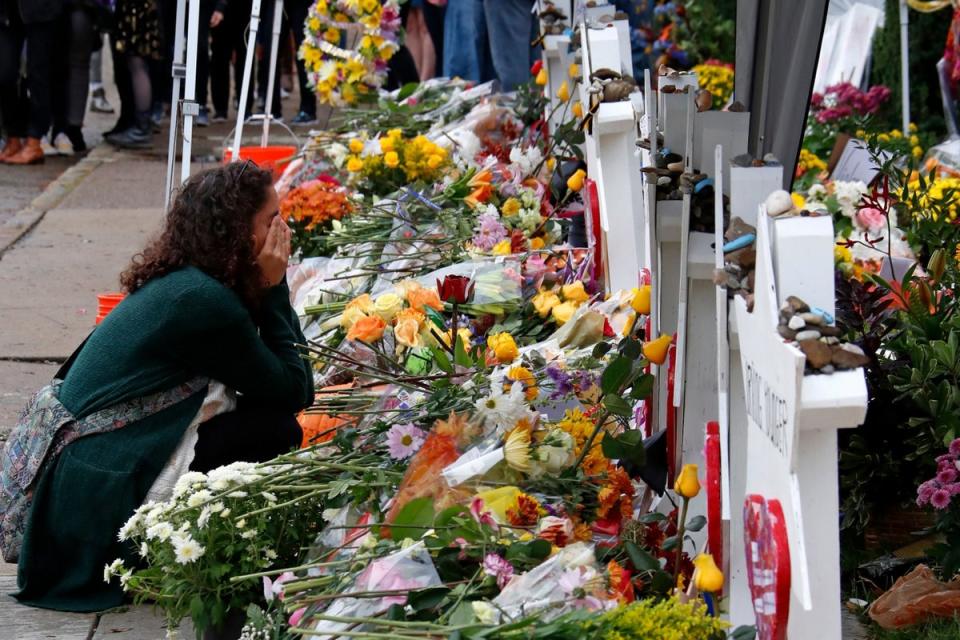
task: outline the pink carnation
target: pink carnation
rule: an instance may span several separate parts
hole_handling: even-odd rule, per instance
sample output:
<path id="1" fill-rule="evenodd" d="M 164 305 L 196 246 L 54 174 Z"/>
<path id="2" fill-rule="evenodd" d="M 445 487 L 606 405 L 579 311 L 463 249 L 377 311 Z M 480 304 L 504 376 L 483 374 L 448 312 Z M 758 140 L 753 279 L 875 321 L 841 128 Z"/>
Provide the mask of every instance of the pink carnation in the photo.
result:
<path id="1" fill-rule="evenodd" d="M 868 231 L 876 233 L 885 227 L 887 220 L 883 211 L 873 207 L 862 207 L 857 212 L 855 218 L 859 226 Z"/>
<path id="2" fill-rule="evenodd" d="M 935 509 L 942 510 L 948 507 L 951 499 L 951 495 L 949 491 L 945 489 L 939 489 L 934 492 L 930 498 L 930 503 Z"/>
<path id="3" fill-rule="evenodd" d="M 948 468 L 939 472 L 936 477 L 937 481 L 942 485 L 948 485 L 956 481 L 958 474 L 957 470 L 954 468 Z"/>
<path id="4" fill-rule="evenodd" d="M 952 441 L 949 446 L 949 451 L 951 455 L 956 456 L 960 456 L 960 437 Z"/>
<path id="5" fill-rule="evenodd" d="M 514 570 L 513 566 L 505 559 L 498 554 L 490 553 L 485 556 L 483 563 L 483 569 L 486 574 L 495 577 L 499 589 L 503 589 L 513 576 Z"/>

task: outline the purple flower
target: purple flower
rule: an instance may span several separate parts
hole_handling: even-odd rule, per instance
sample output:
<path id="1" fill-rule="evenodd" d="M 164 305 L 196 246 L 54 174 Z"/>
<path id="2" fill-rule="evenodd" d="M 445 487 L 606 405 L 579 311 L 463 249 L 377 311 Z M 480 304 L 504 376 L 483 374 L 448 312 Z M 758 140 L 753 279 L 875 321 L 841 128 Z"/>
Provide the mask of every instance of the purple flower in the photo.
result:
<path id="1" fill-rule="evenodd" d="M 387 434 L 387 442 L 389 455 L 396 460 L 404 459 L 410 456 L 418 450 L 425 440 L 426 435 L 423 430 L 410 423 L 394 425 Z"/>
<path id="2" fill-rule="evenodd" d="M 554 399 L 566 395 L 571 394 L 574 390 L 572 378 L 563 368 L 555 364 L 549 364 L 546 370 L 548 376 L 553 382 L 556 390 L 551 394 L 551 398 Z"/>
<path id="3" fill-rule="evenodd" d="M 948 485 L 956 481 L 958 474 L 957 470 L 954 468 L 947 468 L 939 472 L 936 477 L 937 481 L 942 485 Z"/>
<path id="4" fill-rule="evenodd" d="M 960 491 L 960 483 L 954 483 L 945 487 L 949 492 L 952 496 L 957 495 Z"/>
<path id="5" fill-rule="evenodd" d="M 960 456 L 960 437 L 952 441 L 949 446 L 949 451 L 951 455 L 956 456 Z"/>
<path id="6" fill-rule="evenodd" d="M 931 497 L 937 488 L 937 487 L 934 481 L 926 481 L 919 486 L 917 492 L 917 498 L 916 502 L 918 506 L 923 506 L 929 503 Z"/>
<path id="7" fill-rule="evenodd" d="M 499 242 L 507 237 L 507 232 L 504 226 L 494 214 L 487 213 L 480 216 L 478 220 L 480 223 L 479 230 L 472 240 L 473 244 L 479 249 L 485 251 L 489 251 Z"/>
<path id="8" fill-rule="evenodd" d="M 513 566 L 505 559 L 498 554 L 490 553 L 484 557 L 483 564 L 483 569 L 486 574 L 495 577 L 499 589 L 503 589 L 513 576 L 514 570 Z"/>
<path id="9" fill-rule="evenodd" d="M 945 509 L 949 504 L 951 499 L 951 495 L 949 491 L 941 488 L 935 491 L 930 498 L 930 504 L 935 508 L 939 510 Z"/>

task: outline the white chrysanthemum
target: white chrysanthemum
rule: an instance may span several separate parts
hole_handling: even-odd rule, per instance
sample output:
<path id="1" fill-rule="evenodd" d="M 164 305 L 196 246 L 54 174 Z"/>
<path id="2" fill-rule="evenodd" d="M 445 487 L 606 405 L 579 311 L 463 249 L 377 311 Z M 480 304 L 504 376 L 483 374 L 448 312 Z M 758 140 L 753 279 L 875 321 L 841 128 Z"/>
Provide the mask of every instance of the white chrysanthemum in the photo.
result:
<path id="1" fill-rule="evenodd" d="M 513 147 L 510 152 L 509 158 L 511 163 L 515 165 L 524 176 L 531 174 L 533 170 L 541 161 L 543 156 L 539 148 L 533 147 L 523 150 L 519 147 Z"/>
<path id="2" fill-rule="evenodd" d="M 177 479 L 174 489 L 173 495 L 176 499 L 184 494 L 194 486 L 194 484 L 203 484 L 206 480 L 206 475 L 203 473 L 195 471 L 189 471 Z"/>
<path id="3" fill-rule="evenodd" d="M 237 490 L 239 491 L 234 491 L 228 494 L 228 497 L 237 499 L 246 498 L 249 494 L 245 491 L 241 491 Z"/>
<path id="4" fill-rule="evenodd" d="M 104 565 L 104 570 L 103 577 L 105 582 L 109 583 L 112 577 L 122 570 L 124 565 L 122 559 L 115 559 L 112 563 Z"/>
<path id="5" fill-rule="evenodd" d="M 836 181 L 833 183 L 834 189 L 834 195 L 840 208 L 840 212 L 845 216 L 851 218 L 856 214 L 857 207 L 862 197 L 868 190 L 867 185 L 860 181 Z"/>
<path id="6" fill-rule="evenodd" d="M 124 591 L 128 591 L 128 584 L 132 576 L 132 570 L 128 570 L 120 574 L 119 580 L 122 587 Z"/>
<path id="7" fill-rule="evenodd" d="M 205 489 L 202 489 L 189 496 L 187 500 L 187 505 L 190 507 L 197 507 L 209 500 L 212 496 L 211 492 Z"/>
<path id="8" fill-rule="evenodd" d="M 264 554 L 267 559 L 273 561 L 271 560 L 275 560 L 279 557 L 278 556 L 277 552 L 269 548 L 265 550 Z"/>
<path id="9" fill-rule="evenodd" d="M 494 385 L 489 396 L 479 399 L 475 404 L 476 415 L 481 419 L 486 427 L 498 427 L 502 429 L 512 428 L 519 420 L 524 419 L 532 420 L 532 413 L 525 401 L 523 385 L 518 382 L 511 385 L 509 393 L 504 393 L 501 385 Z"/>
<path id="10" fill-rule="evenodd" d="M 197 520 L 197 526 L 202 529 L 206 526 L 212 513 L 211 509 L 209 505 L 202 507 L 200 514 L 199 513 Z"/>
<path id="11" fill-rule="evenodd" d="M 477 619 L 481 624 L 492 625 L 497 624 L 499 617 L 498 613 L 493 605 L 486 601 L 480 600 L 476 600 L 471 603 L 473 612 Z"/>
<path id="12" fill-rule="evenodd" d="M 120 529 L 118 533 L 118 540 L 122 542 L 128 540 L 135 533 L 141 522 L 142 516 L 136 513 L 133 514 Z"/>
<path id="13" fill-rule="evenodd" d="M 253 528 L 242 533 L 240 537 L 245 540 L 248 540 L 253 538 L 257 535 L 257 531 Z"/>
<path id="14" fill-rule="evenodd" d="M 205 549 L 190 536 L 178 537 L 173 542 L 176 560 L 180 564 L 186 564 L 194 562 L 201 557 L 205 553 Z"/>
<path id="15" fill-rule="evenodd" d="M 173 535 L 174 530 L 171 524 L 167 522 L 160 522 L 147 529 L 146 534 L 148 540 L 156 539 L 160 541 L 165 541 Z"/>
<path id="16" fill-rule="evenodd" d="M 540 225 L 542 221 L 542 217 L 539 210 L 527 209 L 520 209 L 518 216 L 519 222 L 518 226 L 526 231 L 533 233 Z"/>
<path id="17" fill-rule="evenodd" d="M 139 556 L 146 558 L 149 552 L 149 547 L 147 543 L 146 542 L 142 542 L 139 549 Z"/>
<path id="18" fill-rule="evenodd" d="M 245 528 L 246 526 L 246 522 L 245 518 L 238 519 L 235 523 L 236 528 L 241 529 Z"/>
<path id="19" fill-rule="evenodd" d="M 273 503 L 277 502 L 277 498 L 276 495 L 270 492 L 264 491 L 261 495 L 269 502 Z"/>
<path id="20" fill-rule="evenodd" d="M 208 507 L 212 513 L 218 513 L 223 511 L 225 507 L 223 502 L 218 501 L 208 505 Z"/>
<path id="21" fill-rule="evenodd" d="M 331 143 L 326 150 L 327 155 L 338 168 L 343 166 L 344 163 L 349 152 L 349 149 L 344 145 L 340 143 Z"/>

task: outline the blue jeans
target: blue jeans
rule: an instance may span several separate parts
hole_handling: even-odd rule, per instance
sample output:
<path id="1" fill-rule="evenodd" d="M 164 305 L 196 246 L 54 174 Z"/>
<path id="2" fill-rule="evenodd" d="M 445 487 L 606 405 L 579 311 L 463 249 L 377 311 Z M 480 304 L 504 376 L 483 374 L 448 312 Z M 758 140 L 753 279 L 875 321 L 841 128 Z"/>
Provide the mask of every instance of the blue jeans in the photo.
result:
<path id="1" fill-rule="evenodd" d="M 456 76 L 478 82 L 499 78 L 503 91 L 510 91 L 530 79 L 529 69 L 537 52 L 529 44 L 536 37 L 534 16 L 531 12 L 533 0 L 449 0 L 447 7 L 444 28 L 444 44 L 443 75 Z"/>

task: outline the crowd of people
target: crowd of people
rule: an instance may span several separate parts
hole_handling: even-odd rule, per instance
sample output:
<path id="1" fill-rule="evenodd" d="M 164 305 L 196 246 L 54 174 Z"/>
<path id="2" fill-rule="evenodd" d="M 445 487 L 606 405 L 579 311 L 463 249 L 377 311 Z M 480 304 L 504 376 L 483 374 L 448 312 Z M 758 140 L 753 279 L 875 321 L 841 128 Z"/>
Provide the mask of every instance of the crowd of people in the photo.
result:
<path id="1" fill-rule="evenodd" d="M 48 154 L 72 155 L 87 150 L 83 129 L 86 110 L 113 113 L 115 108 L 106 99 L 102 76 L 105 55 L 112 57 L 113 79 L 119 96 L 118 119 L 104 140 L 122 148 L 149 148 L 169 110 L 177 0 L 0 0 L 0 118 L 4 143 L 0 152 L 0 164 L 19 165 L 41 164 Z M 498 78 L 507 91 L 525 80 L 534 55 L 535 19 L 532 0 L 410 0 L 401 6 L 406 34 L 403 50 L 391 63 L 390 84 L 394 86 L 443 75 L 482 81 Z M 252 0 L 200 0 L 199 42 L 196 99 L 200 108 L 195 124 L 203 128 L 213 122 L 226 121 L 238 106 Z M 274 118 L 282 118 L 282 97 L 292 90 L 294 76 L 299 84 L 299 109 L 291 124 L 310 125 L 317 123 L 317 102 L 296 52 L 303 39 L 303 26 L 313 0 L 285 0 L 277 78 L 272 104 Z M 268 0 L 261 4 L 261 28 L 257 37 L 258 61 L 269 60 L 274 3 Z M 266 100 L 268 64 L 259 63 L 255 70 L 248 112 L 262 111 Z"/>

